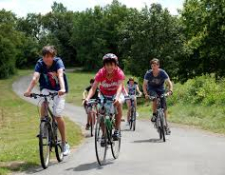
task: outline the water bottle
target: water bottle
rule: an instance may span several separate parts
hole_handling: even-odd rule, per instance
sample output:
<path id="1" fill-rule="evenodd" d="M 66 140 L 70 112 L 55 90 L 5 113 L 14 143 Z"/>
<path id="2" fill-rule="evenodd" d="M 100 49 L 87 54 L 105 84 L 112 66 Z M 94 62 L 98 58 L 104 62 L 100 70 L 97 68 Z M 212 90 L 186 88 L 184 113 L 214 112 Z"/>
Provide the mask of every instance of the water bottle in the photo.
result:
<path id="1" fill-rule="evenodd" d="M 105 122 L 108 129 L 111 129 L 111 124 L 110 117 L 108 115 L 105 117 L 105 121 L 107 122 Z"/>

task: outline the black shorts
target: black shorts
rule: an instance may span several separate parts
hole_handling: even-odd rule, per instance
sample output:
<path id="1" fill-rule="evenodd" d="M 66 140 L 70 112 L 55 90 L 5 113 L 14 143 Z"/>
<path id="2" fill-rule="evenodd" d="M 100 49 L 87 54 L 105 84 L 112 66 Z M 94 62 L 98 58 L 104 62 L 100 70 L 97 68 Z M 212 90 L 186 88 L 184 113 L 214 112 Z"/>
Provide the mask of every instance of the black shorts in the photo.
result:
<path id="1" fill-rule="evenodd" d="M 164 91 L 149 90 L 149 95 L 152 96 L 157 97 L 162 95 L 163 93 L 164 95 Z M 161 107 L 165 110 L 167 110 L 167 106 L 166 99 L 165 97 L 161 99 Z"/>

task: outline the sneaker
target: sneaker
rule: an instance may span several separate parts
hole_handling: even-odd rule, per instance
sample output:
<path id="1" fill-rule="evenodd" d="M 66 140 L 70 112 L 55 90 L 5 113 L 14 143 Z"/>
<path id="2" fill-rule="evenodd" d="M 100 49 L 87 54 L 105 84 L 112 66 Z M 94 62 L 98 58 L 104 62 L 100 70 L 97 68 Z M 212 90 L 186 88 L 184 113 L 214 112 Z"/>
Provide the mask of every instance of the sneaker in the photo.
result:
<path id="1" fill-rule="evenodd" d="M 106 140 L 104 136 L 101 137 L 101 142 L 100 143 L 101 147 L 105 147 L 106 143 Z"/>
<path id="2" fill-rule="evenodd" d="M 156 116 L 154 114 L 151 119 L 151 122 L 156 122 Z"/>
<path id="3" fill-rule="evenodd" d="M 136 117 L 139 117 L 139 114 L 136 110 Z"/>
<path id="4" fill-rule="evenodd" d="M 62 148 L 63 152 L 63 156 L 68 156 L 70 153 L 70 147 L 68 143 L 64 144 L 63 144 Z"/>
<path id="5" fill-rule="evenodd" d="M 91 125 L 87 124 L 86 125 L 85 129 L 88 130 L 89 130 L 90 126 Z"/>
<path id="6" fill-rule="evenodd" d="M 114 134 L 112 136 L 114 141 L 120 140 L 119 139 L 121 136 L 121 132 L 117 130 L 115 130 Z"/>
<path id="7" fill-rule="evenodd" d="M 166 130 L 166 135 L 170 135 L 171 133 L 170 129 L 167 125 Z"/>

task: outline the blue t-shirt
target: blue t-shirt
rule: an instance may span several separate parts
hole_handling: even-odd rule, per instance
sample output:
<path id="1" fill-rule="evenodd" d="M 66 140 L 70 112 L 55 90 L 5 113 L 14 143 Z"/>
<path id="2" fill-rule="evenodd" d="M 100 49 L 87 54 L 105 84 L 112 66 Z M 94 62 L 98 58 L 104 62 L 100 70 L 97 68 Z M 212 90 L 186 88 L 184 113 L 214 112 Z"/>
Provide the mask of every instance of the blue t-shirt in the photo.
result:
<path id="1" fill-rule="evenodd" d="M 152 70 L 147 71 L 144 77 L 145 78 L 143 79 L 148 81 L 148 91 L 152 91 L 163 92 L 165 91 L 164 86 L 164 84 L 165 80 L 169 78 L 168 74 L 162 69 L 160 69 L 159 72 L 158 76 L 155 77 Z"/>
<path id="2" fill-rule="evenodd" d="M 53 90 L 58 91 L 60 90 L 60 86 L 59 81 L 57 74 L 57 72 L 61 67 L 64 71 L 65 69 L 65 67 L 62 60 L 60 58 L 56 57 L 53 59 L 53 63 L 51 67 L 47 68 L 47 67 L 43 61 L 43 58 L 39 59 L 36 64 L 35 68 L 35 72 L 39 72 L 40 74 L 39 82 L 40 86 L 40 90 L 45 89 Z M 65 73 L 64 74 L 64 80 L 66 92 L 68 92 L 68 86 L 67 79 Z"/>

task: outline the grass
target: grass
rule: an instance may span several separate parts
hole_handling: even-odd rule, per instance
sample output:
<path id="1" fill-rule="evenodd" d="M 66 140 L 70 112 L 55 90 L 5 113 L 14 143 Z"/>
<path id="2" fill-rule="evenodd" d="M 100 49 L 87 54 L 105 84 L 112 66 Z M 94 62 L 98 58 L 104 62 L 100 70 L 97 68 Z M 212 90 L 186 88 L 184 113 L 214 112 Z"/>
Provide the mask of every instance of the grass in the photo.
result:
<path id="1" fill-rule="evenodd" d="M 83 98 L 82 94 L 84 90 L 89 84 L 90 79 L 94 77 L 96 75 L 93 73 L 87 73 L 79 72 L 75 72 L 73 73 L 67 73 L 67 75 L 69 86 L 69 94 L 67 96 L 66 100 L 68 103 L 72 103 L 78 106 L 81 106 L 82 102 L 82 98 Z"/>
<path id="2" fill-rule="evenodd" d="M 26 102 L 18 97 L 12 90 L 12 84 L 19 76 L 26 75 L 30 72 L 26 71 L 19 71 L 19 75 L 11 77 L 10 79 L 4 80 L 0 80 L 0 89 L 1 93 L 0 104 L 0 174 L 5 174 L 9 173 L 13 171 L 22 171 L 27 169 L 31 167 L 40 165 L 38 149 L 38 140 L 36 136 L 38 132 L 39 119 L 37 111 L 37 107 Z M 75 124 L 66 118 L 67 132 L 68 136 L 68 140 L 71 146 L 77 145 L 81 142 L 82 138 L 82 134 L 80 128 Z"/>

